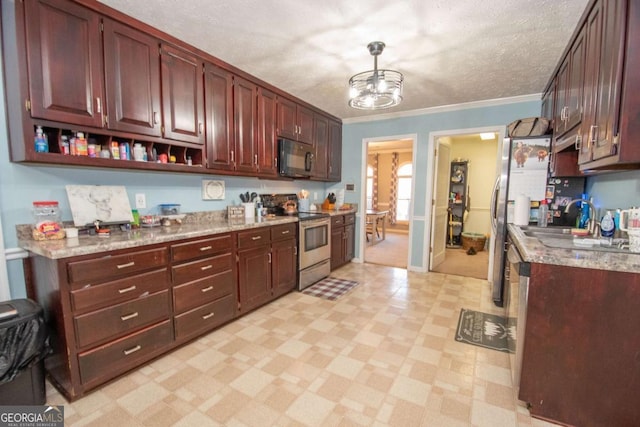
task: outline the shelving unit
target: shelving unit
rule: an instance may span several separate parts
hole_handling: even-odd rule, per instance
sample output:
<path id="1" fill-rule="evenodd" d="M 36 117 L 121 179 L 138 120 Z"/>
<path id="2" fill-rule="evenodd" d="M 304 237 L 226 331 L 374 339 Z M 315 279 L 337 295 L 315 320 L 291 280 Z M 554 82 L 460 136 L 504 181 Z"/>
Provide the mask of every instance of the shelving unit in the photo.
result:
<path id="1" fill-rule="evenodd" d="M 462 246 L 462 234 L 464 222 L 464 213 L 468 208 L 468 160 L 451 162 L 450 175 L 450 184 L 448 208 L 447 248 L 458 248 Z"/>

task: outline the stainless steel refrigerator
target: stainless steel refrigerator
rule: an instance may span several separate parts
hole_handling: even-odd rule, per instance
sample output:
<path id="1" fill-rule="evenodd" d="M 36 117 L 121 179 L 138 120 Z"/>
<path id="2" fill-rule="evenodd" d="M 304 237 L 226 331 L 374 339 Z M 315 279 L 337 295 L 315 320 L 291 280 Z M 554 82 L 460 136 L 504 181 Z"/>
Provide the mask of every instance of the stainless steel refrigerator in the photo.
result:
<path id="1" fill-rule="evenodd" d="M 493 250 L 492 299 L 497 306 L 503 307 L 504 285 L 504 273 L 506 254 L 507 222 L 511 222 L 513 202 L 518 195 L 523 194 L 529 197 L 531 201 L 540 201 L 545 198 L 551 137 L 537 137 L 535 138 L 505 138 L 502 145 L 501 172 L 496 181 L 492 195 L 491 212 L 492 231 L 495 237 L 495 245 Z"/>

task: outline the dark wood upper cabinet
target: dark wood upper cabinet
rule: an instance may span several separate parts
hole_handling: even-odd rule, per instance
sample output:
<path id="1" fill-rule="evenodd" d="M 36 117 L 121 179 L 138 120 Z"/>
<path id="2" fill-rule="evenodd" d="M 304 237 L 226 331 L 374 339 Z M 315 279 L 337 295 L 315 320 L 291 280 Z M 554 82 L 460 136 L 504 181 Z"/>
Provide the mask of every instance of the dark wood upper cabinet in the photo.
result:
<path id="1" fill-rule="evenodd" d="M 193 143 L 204 144 L 205 136 L 203 119 L 204 113 L 203 80 L 202 59 L 195 55 L 168 44 L 163 44 L 161 49 L 162 65 L 162 88 L 164 137 L 171 139 Z"/>
<path id="2" fill-rule="evenodd" d="M 258 162 L 257 155 L 256 130 L 257 114 L 257 87 L 254 83 L 234 75 L 233 82 L 234 129 L 234 139 L 235 145 L 234 156 L 235 170 L 252 173 L 256 171 Z"/>
<path id="3" fill-rule="evenodd" d="M 159 40 L 126 26 L 106 18 L 103 23 L 104 39 L 107 128 L 120 131 L 131 132 L 161 137 L 161 105 Z"/>
<path id="4" fill-rule="evenodd" d="M 25 2 L 26 20 L 27 51 L 29 66 L 29 95 L 31 117 L 64 122 L 71 124 L 85 126 L 102 127 L 103 78 L 102 47 L 99 16 L 85 8 L 64 0 L 33 0 Z"/>
<path id="5" fill-rule="evenodd" d="M 312 110 L 283 97 L 279 97 L 277 109 L 278 120 L 277 131 L 278 136 L 305 143 L 312 144 L 314 136 L 313 123 L 314 114 Z"/>
<path id="6" fill-rule="evenodd" d="M 317 179 L 324 180 L 327 178 L 328 166 L 328 144 L 329 122 L 327 118 L 318 114 L 314 114 L 314 140 L 315 158 L 313 164 L 313 174 L 312 178 Z"/>
<path id="7" fill-rule="evenodd" d="M 226 70 L 205 62 L 205 103 L 206 125 L 206 148 L 208 164 L 208 168 L 220 170 L 233 170 L 232 153 L 234 149 L 234 138 L 233 123 L 234 119 L 233 106 L 233 75 Z"/>
<path id="8" fill-rule="evenodd" d="M 341 179 L 342 144 L 342 123 L 335 120 L 329 120 L 329 134 L 327 151 L 328 171 L 327 177 L 329 181 L 335 182 L 339 182 Z"/>
<path id="9" fill-rule="evenodd" d="M 258 173 L 262 176 L 277 176 L 277 139 L 276 132 L 277 110 L 277 96 L 272 92 L 263 88 L 259 87 L 257 100 L 258 126 L 257 140 L 258 158 Z"/>
<path id="10" fill-rule="evenodd" d="M 627 8 L 624 1 L 602 0 L 602 8 L 603 20 L 601 42 L 601 49 L 598 64 L 599 69 L 596 88 L 597 92 L 595 105 L 591 105 L 592 109 L 590 112 L 594 129 L 592 134 L 593 160 L 598 160 L 617 154 L 619 129 L 619 109 L 622 92 L 624 48 L 626 30 Z M 631 148 L 631 144 L 639 145 L 634 141 L 627 141 L 627 148 Z M 630 43 L 637 43 L 638 39 L 630 40 Z M 634 96 L 631 91 L 627 96 Z M 637 13 L 634 19 L 638 20 Z M 634 119 L 638 119 L 637 114 Z M 633 138 L 637 137 L 636 133 Z"/>
<path id="11" fill-rule="evenodd" d="M 584 75 L 585 49 L 585 31 L 582 29 L 573 43 L 571 49 L 565 58 L 559 70 L 556 80 L 556 92 L 555 113 L 553 118 L 554 128 L 554 138 L 556 145 L 563 144 L 562 137 L 570 130 L 577 126 L 582 121 L 583 111 Z"/>

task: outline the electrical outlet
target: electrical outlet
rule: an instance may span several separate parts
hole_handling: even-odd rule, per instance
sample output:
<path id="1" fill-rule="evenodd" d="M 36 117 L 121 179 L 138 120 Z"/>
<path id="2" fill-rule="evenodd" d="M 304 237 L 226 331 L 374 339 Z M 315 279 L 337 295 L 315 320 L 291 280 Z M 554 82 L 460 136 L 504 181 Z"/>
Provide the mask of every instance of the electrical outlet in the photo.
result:
<path id="1" fill-rule="evenodd" d="M 139 193 L 135 194 L 135 201 L 136 209 L 142 209 L 146 208 L 146 197 L 144 193 Z"/>
<path id="2" fill-rule="evenodd" d="M 318 199 L 318 192 L 314 192 L 314 196 L 313 199 L 316 200 Z"/>
<path id="3" fill-rule="evenodd" d="M 345 186 L 346 191 L 355 191 L 355 184 L 351 183 L 347 184 Z"/>

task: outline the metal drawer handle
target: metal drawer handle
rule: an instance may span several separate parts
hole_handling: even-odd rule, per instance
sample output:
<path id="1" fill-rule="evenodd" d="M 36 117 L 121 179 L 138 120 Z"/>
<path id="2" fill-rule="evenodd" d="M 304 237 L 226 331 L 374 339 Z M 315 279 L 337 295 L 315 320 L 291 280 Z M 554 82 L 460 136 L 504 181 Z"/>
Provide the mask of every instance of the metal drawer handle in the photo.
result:
<path id="1" fill-rule="evenodd" d="M 136 345 L 136 346 L 130 349 L 126 350 L 123 351 L 124 355 L 128 355 L 136 352 L 140 350 L 141 350 L 142 347 L 140 345 Z"/>
<path id="2" fill-rule="evenodd" d="M 209 265 L 201 267 L 201 271 L 203 271 L 213 268 L 213 266 L 212 265 Z"/>
<path id="3" fill-rule="evenodd" d="M 286 231 L 282 231 L 281 234 L 287 234 L 291 231 L 289 230 L 284 230 Z"/>
<path id="4" fill-rule="evenodd" d="M 255 236 L 253 237 L 252 238 L 253 242 L 254 241 L 258 240 L 262 238 L 262 236 Z"/>
<path id="5" fill-rule="evenodd" d="M 136 285 L 133 285 L 127 288 L 120 289 L 117 291 L 121 294 L 126 293 L 132 291 L 136 289 Z"/>
<path id="6" fill-rule="evenodd" d="M 214 312 L 210 312 L 209 314 L 205 315 L 202 316 L 202 319 L 205 320 L 206 320 L 214 316 Z"/>
<path id="7" fill-rule="evenodd" d="M 134 266 L 135 264 L 136 263 L 132 261 L 131 262 L 124 264 L 120 264 L 116 266 L 118 267 L 116 268 L 121 269 Z"/>
<path id="8" fill-rule="evenodd" d="M 121 315 L 121 320 L 124 321 L 126 321 L 132 319 L 136 317 L 138 317 L 139 313 L 137 312 L 135 312 L 128 315 L 122 316 Z"/>
<path id="9" fill-rule="evenodd" d="M 212 249 L 212 246 L 207 246 L 199 248 L 200 251 L 207 251 Z"/>
<path id="10" fill-rule="evenodd" d="M 210 291 L 214 289 L 214 287 L 210 285 L 206 288 L 201 289 L 201 292 L 205 293 L 206 292 Z"/>

